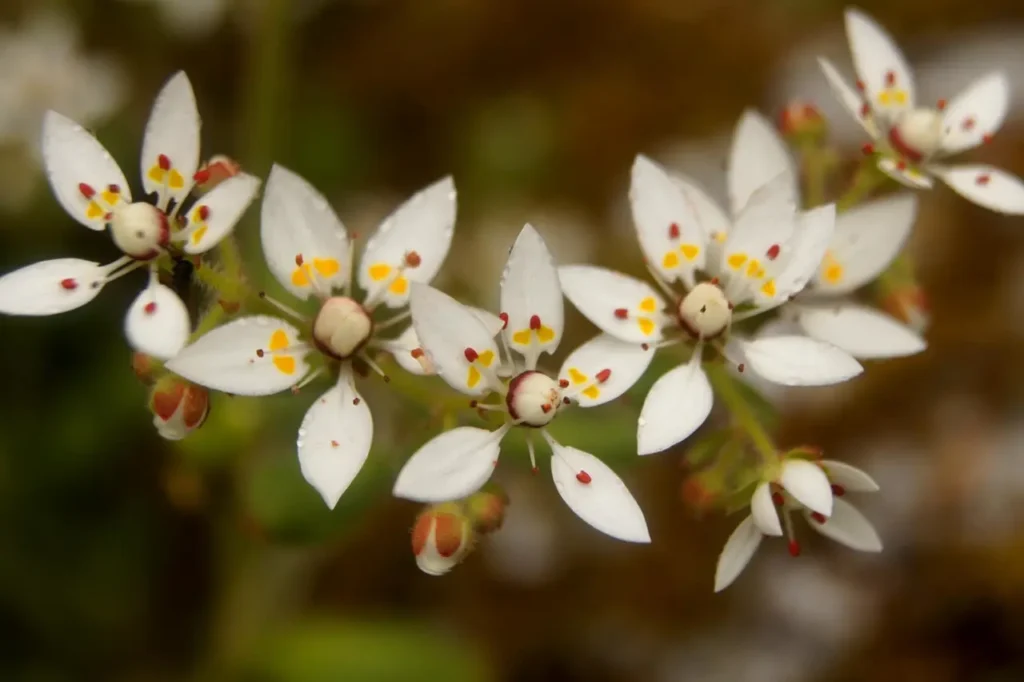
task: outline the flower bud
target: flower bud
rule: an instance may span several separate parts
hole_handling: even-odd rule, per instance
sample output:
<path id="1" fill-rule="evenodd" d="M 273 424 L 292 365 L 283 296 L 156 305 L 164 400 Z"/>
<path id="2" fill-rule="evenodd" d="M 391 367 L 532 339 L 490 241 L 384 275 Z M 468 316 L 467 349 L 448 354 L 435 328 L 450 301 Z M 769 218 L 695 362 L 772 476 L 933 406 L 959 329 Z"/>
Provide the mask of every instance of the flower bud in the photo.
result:
<path id="1" fill-rule="evenodd" d="M 169 440 L 180 440 L 202 425 L 209 413 L 209 392 L 204 388 L 190 383 L 176 376 L 166 376 L 157 382 L 152 391 L 150 399 L 150 409 L 154 415 L 154 425 L 162 437 Z"/>
<path id="2" fill-rule="evenodd" d="M 159 364 L 155 359 L 146 354 L 137 351 L 132 354 L 131 367 L 139 380 L 146 384 L 150 383 Z"/>
<path id="3" fill-rule="evenodd" d="M 924 331 L 928 327 L 930 320 L 930 316 L 927 298 L 923 288 L 915 283 L 898 287 L 882 292 L 880 299 L 880 305 L 887 312 L 896 318 L 902 321 L 919 333 Z"/>
<path id="4" fill-rule="evenodd" d="M 481 534 L 486 534 L 498 530 L 503 524 L 506 508 L 509 503 L 509 497 L 502 491 L 480 491 L 470 496 L 465 502 L 465 508 L 475 531 Z"/>
<path id="5" fill-rule="evenodd" d="M 194 179 L 199 193 L 206 193 L 228 178 L 238 175 L 241 171 L 241 167 L 239 163 L 224 155 L 215 155 L 195 174 Z"/>
<path id="6" fill-rule="evenodd" d="M 794 100 L 789 103 L 781 113 L 779 119 L 779 128 L 783 135 L 789 138 L 805 140 L 811 142 L 823 140 L 827 133 L 827 121 L 813 104 L 804 101 Z"/>
<path id="7" fill-rule="evenodd" d="M 459 505 L 454 503 L 446 503 L 427 507 L 417 518 L 412 531 L 412 547 L 418 567 L 427 574 L 437 576 L 445 574 L 464 559 L 470 550 L 473 540 L 472 524 Z"/>

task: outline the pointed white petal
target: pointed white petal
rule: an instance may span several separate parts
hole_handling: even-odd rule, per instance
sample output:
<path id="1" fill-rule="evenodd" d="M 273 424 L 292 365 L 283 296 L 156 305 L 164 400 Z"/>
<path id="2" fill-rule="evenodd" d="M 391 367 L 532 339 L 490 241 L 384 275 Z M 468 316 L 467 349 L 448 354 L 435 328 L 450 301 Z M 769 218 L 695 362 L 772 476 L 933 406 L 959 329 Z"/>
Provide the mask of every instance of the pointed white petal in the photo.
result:
<path id="1" fill-rule="evenodd" d="M 559 377 L 569 383 L 563 394 L 571 394 L 581 407 L 592 407 L 606 403 L 622 395 L 643 375 L 654 356 L 654 348 L 645 349 L 638 344 L 624 342 L 606 334 L 599 334 L 576 349 L 567 357 L 559 372 Z"/>
<path id="2" fill-rule="evenodd" d="M 256 196 L 260 186 L 260 180 L 244 172 L 223 181 L 207 194 L 198 200 L 189 212 L 185 243 L 182 249 L 189 254 L 199 254 L 207 251 L 215 246 L 232 231 L 235 225 Z"/>
<path id="3" fill-rule="evenodd" d="M 918 353 L 926 349 L 926 343 L 918 333 L 888 315 L 863 305 L 852 302 L 822 305 L 801 305 L 797 307 L 799 323 L 808 336 L 829 343 L 859 359 L 877 359 L 901 357 Z"/>
<path id="4" fill-rule="evenodd" d="M 316 291 L 313 285 L 320 285 L 326 290 L 342 287 L 349 278 L 349 251 L 351 247 L 345 227 L 322 194 L 303 178 L 285 167 L 275 164 L 268 178 L 261 207 L 260 237 L 265 258 L 272 274 L 290 293 L 303 300 Z M 303 266 L 297 264 L 301 259 Z"/>
<path id="5" fill-rule="evenodd" d="M 509 427 L 504 426 L 495 431 L 471 427 L 460 427 L 442 433 L 425 444 L 408 460 L 400 472 L 394 485 L 393 494 L 397 497 L 422 502 L 441 502 L 461 499 L 477 491 L 490 477 L 498 460 L 501 440 Z"/>
<path id="6" fill-rule="evenodd" d="M 841 486 L 848 492 L 875 492 L 880 489 L 878 485 L 870 475 L 858 468 L 845 463 L 833 460 L 822 460 L 821 464 L 832 482 Z"/>
<path id="7" fill-rule="evenodd" d="M 758 530 L 764 535 L 781 536 L 783 532 L 780 520 L 773 501 L 769 482 L 764 482 L 757 486 L 751 500 L 751 516 Z"/>
<path id="8" fill-rule="evenodd" d="M 603 462 L 587 452 L 559 444 L 545 431 L 543 435 L 554 453 L 551 462 L 552 477 L 559 494 L 572 511 L 584 521 L 596 529 L 614 538 L 628 542 L 649 543 L 650 537 L 645 518 L 639 505 L 620 478 Z"/>
<path id="9" fill-rule="evenodd" d="M 716 593 L 728 588 L 748 565 L 760 544 L 763 536 L 754 523 L 752 517 L 748 516 L 736 528 L 727 541 L 719 557 L 716 569 L 714 589 Z"/>
<path id="10" fill-rule="evenodd" d="M 933 179 L 912 166 L 891 157 L 879 157 L 876 166 L 894 180 L 907 187 L 914 189 L 929 189 L 933 187 Z"/>
<path id="11" fill-rule="evenodd" d="M 833 497 L 830 483 L 825 473 L 820 466 L 807 460 L 797 459 L 790 459 L 783 463 L 780 479 L 780 483 L 789 495 L 802 505 L 815 512 L 828 516 L 833 512 Z"/>
<path id="12" fill-rule="evenodd" d="M 645 455 L 660 452 L 686 439 L 702 425 L 710 413 L 713 402 L 713 393 L 706 375 L 701 367 L 699 354 L 695 353 L 690 362 L 672 369 L 657 380 L 646 397 L 638 423 L 637 437 L 638 454 Z"/>
<path id="13" fill-rule="evenodd" d="M 917 215 L 917 197 L 910 193 L 899 193 L 858 206 L 837 216 L 833 236 L 828 248 L 828 254 L 818 269 L 814 279 L 815 292 L 839 295 L 852 291 L 875 279 L 896 257 L 906 242 Z"/>
<path id="14" fill-rule="evenodd" d="M 782 189 L 795 206 L 799 197 L 797 184 L 798 180 L 787 146 L 770 121 L 753 109 L 748 109 L 742 114 L 734 133 L 728 167 L 728 186 L 733 215 L 738 215 L 747 204 L 755 191 L 775 180 L 780 175 L 784 177 Z"/>
<path id="15" fill-rule="evenodd" d="M 158 192 L 179 202 L 189 194 L 194 182 L 193 177 L 198 168 L 200 153 L 200 119 L 192 86 L 184 72 L 178 72 L 168 80 L 155 100 L 144 134 L 141 159 L 141 171 L 144 190 L 148 194 Z M 161 166 L 161 154 L 166 162 Z"/>
<path id="16" fill-rule="evenodd" d="M 828 247 L 833 239 L 836 221 L 835 204 L 827 204 L 802 213 L 798 217 L 798 227 L 790 245 L 783 246 L 789 252 L 779 257 L 785 259 L 781 271 L 776 275 L 774 291 L 766 291 L 764 287 L 757 289 L 757 301 L 763 306 L 773 306 L 781 304 L 802 291 L 818 270 Z"/>
<path id="17" fill-rule="evenodd" d="M 862 366 L 847 353 L 827 343 L 802 336 L 777 336 L 757 339 L 743 343 L 743 352 L 752 369 L 765 379 L 774 383 L 789 386 L 819 386 L 842 382 L 860 374 L 863 370 Z"/>
<path id="18" fill-rule="evenodd" d="M 125 331 L 129 344 L 136 350 L 159 359 L 169 359 L 176 355 L 186 345 L 191 329 L 190 319 L 186 306 L 173 290 L 162 284 L 154 283 L 140 293 L 130 307 L 125 319 Z"/>
<path id="19" fill-rule="evenodd" d="M 500 309 L 509 318 L 504 332 L 511 348 L 523 354 L 528 364 L 542 352 L 553 353 L 561 340 L 564 329 L 563 299 L 557 270 L 552 256 L 541 236 L 531 225 L 527 224 L 520 233 L 510 252 L 501 280 Z"/>
<path id="20" fill-rule="evenodd" d="M 296 346 L 299 331 L 287 322 L 268 316 L 252 316 L 239 319 L 213 330 L 183 349 L 166 364 L 167 369 L 195 383 L 231 394 L 256 396 L 273 394 L 288 389 L 300 381 L 309 369 L 303 358 L 308 350 L 304 346 L 292 351 L 282 350 Z M 257 353 L 259 349 L 263 351 L 262 357 Z"/>
<path id="21" fill-rule="evenodd" d="M 754 292 L 760 289 L 766 279 L 772 279 L 790 258 L 792 251 L 800 238 L 800 216 L 790 194 L 789 179 L 784 175 L 779 175 L 772 181 L 753 192 L 746 204 L 736 217 L 731 231 L 722 251 L 722 257 L 716 271 L 725 282 L 727 289 L 735 292 L 739 290 L 747 292 L 736 303 L 744 301 Z M 737 288 L 736 281 L 742 281 L 744 286 Z"/>
<path id="22" fill-rule="evenodd" d="M 456 191 L 451 177 L 445 177 L 417 193 L 398 208 L 384 220 L 367 243 L 359 265 L 358 284 L 372 295 L 383 287 L 387 287 L 382 300 L 388 306 L 394 308 L 404 306 L 409 299 L 409 282 L 428 283 L 437 275 L 448 253 L 453 236 L 456 212 Z M 396 269 L 404 266 L 407 254 L 414 253 L 420 257 L 417 267 L 408 267 L 396 278 Z"/>
<path id="23" fill-rule="evenodd" d="M 915 100 L 915 87 L 912 73 L 901 51 L 886 31 L 872 19 L 857 9 L 848 8 L 845 13 L 847 35 L 856 71 L 865 88 L 865 94 L 874 110 L 892 116 L 913 108 Z"/>
<path id="24" fill-rule="evenodd" d="M 623 341 L 635 343 L 657 342 L 662 339 L 662 328 L 666 318 L 662 312 L 667 304 L 653 287 L 642 281 L 621 273 L 594 266 L 582 265 L 561 266 L 558 270 L 559 278 L 564 294 L 582 314 L 603 331 Z"/>
<path id="25" fill-rule="evenodd" d="M 414 328 L 411 324 L 398 338 L 381 342 L 381 347 L 391 353 L 395 360 L 402 368 L 411 373 L 418 376 L 430 375 L 436 373 L 432 363 L 425 354 L 414 358 L 413 353 L 418 350 L 422 351 L 421 344 Z"/>
<path id="26" fill-rule="evenodd" d="M 64 258 L 39 262 L 19 269 L 0 277 L 0 313 L 27 316 L 44 316 L 62 313 L 81 307 L 94 299 L 102 289 L 106 270 L 96 263 L 80 259 Z"/>
<path id="27" fill-rule="evenodd" d="M 306 413 L 298 432 L 297 446 L 300 468 L 304 477 L 320 494 L 329 508 L 333 509 L 362 467 L 369 453 L 373 434 L 373 421 L 370 409 L 351 383 L 350 369 L 346 366 L 335 386 L 318 398 Z"/>
<path id="28" fill-rule="evenodd" d="M 491 332 L 469 308 L 459 303 L 446 294 L 425 284 L 413 283 L 409 303 L 415 330 L 423 349 L 440 376 L 451 386 L 457 390 L 472 396 L 480 396 L 494 389 L 481 375 L 480 367 L 495 369 L 500 361 L 500 355 Z M 467 350 L 473 350 L 478 357 L 474 364 L 467 359 Z"/>
<path id="29" fill-rule="evenodd" d="M 811 527 L 821 534 L 854 550 L 865 552 L 880 552 L 883 548 L 881 540 L 873 526 L 859 510 L 849 503 L 841 499 L 836 499 L 832 515 L 823 523 L 818 523 L 808 516 L 808 522 Z"/>
<path id="30" fill-rule="evenodd" d="M 944 135 L 942 149 L 944 154 L 952 154 L 978 146 L 996 132 L 1002 124 L 1007 112 L 1009 101 L 1009 86 L 1005 74 L 998 72 L 989 74 L 975 81 L 964 91 L 950 101 L 944 111 L 943 120 Z"/>
<path id="31" fill-rule="evenodd" d="M 42 152 L 49 183 L 57 200 L 69 215 L 83 225 L 97 231 L 105 229 L 106 215 L 114 207 L 109 201 L 131 203 L 130 189 L 123 173 L 109 153 L 94 137 L 73 121 L 53 111 L 48 111 L 44 118 L 42 132 Z M 108 193 L 112 186 L 117 188 L 117 193 Z"/>
<path id="32" fill-rule="evenodd" d="M 716 202 L 692 179 L 682 176 L 674 176 L 673 179 L 689 200 L 693 208 L 707 240 L 707 263 L 713 265 L 720 262 L 722 246 L 725 242 L 731 229 L 731 220 L 722 207 Z"/>
<path id="33" fill-rule="evenodd" d="M 879 135 L 878 129 L 871 116 L 870 109 L 865 113 L 864 107 L 865 101 L 858 92 L 848 85 L 831 62 L 819 56 L 818 61 L 831 89 L 841 103 L 854 119 L 858 121 L 871 138 L 877 139 Z"/>
<path id="34" fill-rule="evenodd" d="M 979 164 L 948 167 L 931 166 L 929 169 L 959 194 L 973 203 L 999 213 L 1018 215 L 1024 214 L 1024 183 L 1017 177 L 1000 169 L 988 165 Z"/>

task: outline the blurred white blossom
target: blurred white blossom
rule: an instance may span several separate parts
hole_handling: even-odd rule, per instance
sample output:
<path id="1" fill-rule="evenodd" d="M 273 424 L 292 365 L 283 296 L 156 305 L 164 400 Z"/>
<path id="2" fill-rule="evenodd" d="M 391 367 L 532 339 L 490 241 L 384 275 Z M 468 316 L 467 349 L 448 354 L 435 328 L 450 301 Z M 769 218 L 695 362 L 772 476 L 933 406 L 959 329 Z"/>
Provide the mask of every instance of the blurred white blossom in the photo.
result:
<path id="1" fill-rule="evenodd" d="M 164 25 L 173 33 L 181 37 L 197 39 L 206 36 L 219 27 L 228 12 L 230 0 L 121 0 L 125 2 L 152 4 L 159 15 Z"/>

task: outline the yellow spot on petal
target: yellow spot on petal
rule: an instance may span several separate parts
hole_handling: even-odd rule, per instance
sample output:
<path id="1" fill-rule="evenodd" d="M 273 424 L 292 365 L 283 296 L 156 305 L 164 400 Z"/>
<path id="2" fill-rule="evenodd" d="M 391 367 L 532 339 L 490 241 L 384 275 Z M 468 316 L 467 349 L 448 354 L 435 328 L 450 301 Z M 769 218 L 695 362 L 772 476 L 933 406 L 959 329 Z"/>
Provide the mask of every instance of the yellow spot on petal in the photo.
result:
<path id="1" fill-rule="evenodd" d="M 304 264 L 304 265 L 297 267 L 293 272 L 291 276 L 291 282 L 298 287 L 305 287 L 311 285 L 311 280 L 309 276 L 309 264 Z"/>
<path id="2" fill-rule="evenodd" d="M 761 267 L 761 265 L 757 259 L 751 259 L 747 266 L 746 275 L 752 278 L 756 278 L 763 275 L 763 270 Z"/>
<path id="3" fill-rule="evenodd" d="M 86 210 L 86 214 L 89 219 L 96 219 L 104 216 L 106 212 L 94 201 L 91 201 L 88 205 Z"/>
<path id="4" fill-rule="evenodd" d="M 531 329 L 526 329 L 515 332 L 512 337 L 513 342 L 520 345 L 529 345 L 531 338 Z"/>
<path id="5" fill-rule="evenodd" d="M 747 260 L 747 255 L 742 253 L 736 253 L 728 256 L 727 262 L 730 267 L 735 270 L 739 270 Z"/>
<path id="6" fill-rule="evenodd" d="M 597 399 L 600 394 L 599 388 L 595 385 L 591 385 L 582 391 L 583 395 L 591 399 Z"/>
<path id="7" fill-rule="evenodd" d="M 337 260 L 333 259 L 321 259 L 313 258 L 313 266 L 320 275 L 327 278 L 337 274 L 340 270 L 340 266 Z"/>
<path id="8" fill-rule="evenodd" d="M 171 169 L 169 172 L 168 186 L 172 189 L 180 189 L 184 187 L 184 180 L 181 174 L 176 169 Z"/>
<path id="9" fill-rule="evenodd" d="M 905 105 L 908 101 L 908 93 L 904 90 L 899 90 L 894 93 L 894 97 L 898 105 Z"/>
<path id="10" fill-rule="evenodd" d="M 495 356 L 494 352 L 490 350 L 486 350 L 478 355 L 478 361 L 485 367 L 490 367 L 494 360 Z"/>
<path id="11" fill-rule="evenodd" d="M 700 250 L 698 246 L 693 244 L 683 244 L 680 248 L 684 257 L 689 261 L 693 261 L 698 257 Z"/>
<path id="12" fill-rule="evenodd" d="M 837 262 L 833 260 L 825 266 L 823 275 L 825 280 L 831 284 L 837 284 L 842 280 L 844 272 L 843 266 Z"/>
<path id="13" fill-rule="evenodd" d="M 555 333 L 553 329 L 549 327 L 542 325 L 537 331 L 538 340 L 542 343 L 548 343 L 552 341 L 555 337 Z"/>
<path id="14" fill-rule="evenodd" d="M 191 238 L 193 244 L 199 244 L 199 243 L 207 232 L 208 228 L 205 224 L 197 229 L 192 233 Z"/>
<path id="15" fill-rule="evenodd" d="M 101 192 L 101 196 L 105 203 L 111 206 L 113 206 L 118 202 L 120 195 L 107 189 Z"/>
<path id="16" fill-rule="evenodd" d="M 474 388 L 479 383 L 481 379 L 481 375 L 478 369 L 474 365 L 470 365 L 468 369 L 467 384 L 468 388 Z"/>
<path id="17" fill-rule="evenodd" d="M 765 282 L 761 289 L 762 293 L 770 297 L 774 297 L 776 293 L 776 289 L 775 284 L 773 279 Z"/>
<path id="18" fill-rule="evenodd" d="M 379 263 L 371 266 L 368 271 L 371 279 L 375 281 L 380 281 L 386 278 L 391 271 L 391 266 L 384 263 Z"/>
<path id="19" fill-rule="evenodd" d="M 406 293 L 409 287 L 409 282 L 404 276 L 400 276 L 394 280 L 388 288 L 390 292 L 396 295 L 402 295 Z"/>
<path id="20" fill-rule="evenodd" d="M 644 335 L 650 336 L 654 332 L 655 326 L 654 322 L 648 318 L 638 318 L 638 323 L 641 330 Z"/>
<path id="21" fill-rule="evenodd" d="M 147 175 L 152 181 L 163 184 L 166 172 L 157 165 L 155 165 L 148 171 Z"/>
<path id="22" fill-rule="evenodd" d="M 282 373 L 290 375 L 295 373 L 296 369 L 296 361 L 294 357 L 290 356 L 275 356 L 272 361 L 276 368 Z"/>
<path id="23" fill-rule="evenodd" d="M 666 253 L 663 259 L 663 267 L 667 269 L 673 269 L 679 265 L 679 259 L 674 251 L 669 251 L 671 252 Z"/>
<path id="24" fill-rule="evenodd" d="M 588 379 L 588 377 L 576 368 L 570 368 L 568 373 L 571 381 L 575 384 L 580 384 L 585 383 Z"/>
<path id="25" fill-rule="evenodd" d="M 639 308 L 646 312 L 655 312 L 657 309 L 656 300 L 652 297 L 645 297 L 640 303 Z"/>
<path id="26" fill-rule="evenodd" d="M 282 329 L 277 329 L 272 335 L 269 344 L 269 350 L 274 351 L 285 350 L 289 345 L 289 343 L 286 331 Z"/>

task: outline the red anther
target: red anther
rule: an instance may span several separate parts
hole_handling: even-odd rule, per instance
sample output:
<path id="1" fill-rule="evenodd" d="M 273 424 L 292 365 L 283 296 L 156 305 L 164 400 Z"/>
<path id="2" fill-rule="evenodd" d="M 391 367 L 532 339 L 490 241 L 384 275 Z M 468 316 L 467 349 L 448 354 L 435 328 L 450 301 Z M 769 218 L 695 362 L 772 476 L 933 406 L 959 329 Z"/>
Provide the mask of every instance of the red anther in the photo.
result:
<path id="1" fill-rule="evenodd" d="M 875 148 L 873 144 L 869 143 L 862 144 L 861 150 L 863 154 L 867 156 L 875 153 Z"/>
<path id="2" fill-rule="evenodd" d="M 833 495 L 837 497 L 841 497 L 845 494 L 846 490 L 842 485 L 836 484 L 832 484 L 831 488 Z"/>
<path id="3" fill-rule="evenodd" d="M 615 317 L 619 319 L 628 319 L 628 310 L 625 308 L 616 308 L 614 312 Z"/>
<path id="4" fill-rule="evenodd" d="M 865 90 L 865 85 L 863 81 L 858 79 L 856 82 L 856 87 L 859 91 L 864 92 Z"/>
<path id="5" fill-rule="evenodd" d="M 296 265 L 300 267 L 303 265 L 304 261 L 302 254 L 300 253 L 295 256 L 295 261 Z"/>
<path id="6" fill-rule="evenodd" d="M 885 83 L 887 87 L 892 87 L 895 83 L 896 79 L 896 75 L 894 71 L 890 70 L 885 73 Z"/>
<path id="7" fill-rule="evenodd" d="M 116 184 L 111 184 L 107 187 L 108 191 L 114 194 L 119 194 L 121 190 L 120 191 L 120 187 Z"/>
<path id="8" fill-rule="evenodd" d="M 585 470 L 580 470 L 576 475 L 576 479 L 583 484 L 591 484 L 592 478 Z"/>
<path id="9" fill-rule="evenodd" d="M 869 116 L 871 112 L 870 105 L 865 102 L 861 107 L 860 111 L 860 115 L 863 119 Z"/>
<path id="10" fill-rule="evenodd" d="M 799 557 L 801 552 L 800 544 L 794 539 L 790 539 L 788 543 L 788 548 L 789 554 L 793 557 Z"/>
<path id="11" fill-rule="evenodd" d="M 353 398 L 352 403 L 354 405 L 359 405 L 361 401 L 361 399 L 357 397 L 355 398 Z"/>
<path id="12" fill-rule="evenodd" d="M 171 167 L 171 162 L 169 158 L 164 154 L 160 154 L 157 159 L 159 167 L 163 170 L 169 170 Z"/>
<path id="13" fill-rule="evenodd" d="M 415 251 L 410 251 L 405 254 L 405 263 L 407 267 L 412 268 L 416 268 L 420 265 L 422 261 L 420 255 Z"/>
<path id="14" fill-rule="evenodd" d="M 200 220 L 204 222 L 208 220 L 210 214 L 210 210 L 208 206 L 203 205 L 198 208 L 198 216 Z"/>
<path id="15" fill-rule="evenodd" d="M 780 252 L 780 244 L 772 244 L 768 249 L 766 253 L 766 257 L 770 260 L 775 260 L 778 256 Z"/>
<path id="16" fill-rule="evenodd" d="M 541 409 L 545 414 L 549 413 L 552 409 L 552 406 L 548 403 L 546 403 L 541 405 Z"/>
<path id="17" fill-rule="evenodd" d="M 79 191 L 85 199 L 90 200 L 95 196 L 95 190 L 89 185 L 85 183 L 80 183 L 78 186 Z"/>
<path id="18" fill-rule="evenodd" d="M 985 186 L 990 183 L 991 177 L 989 174 L 979 174 L 976 179 L 976 184 L 980 186 Z"/>
<path id="19" fill-rule="evenodd" d="M 642 343 L 641 346 L 642 350 L 646 350 L 645 351 L 650 349 L 650 345 L 646 343 Z"/>
<path id="20" fill-rule="evenodd" d="M 331 440 L 330 443 L 333 448 L 336 448 L 340 446 L 339 442 L 335 440 Z"/>
<path id="21" fill-rule="evenodd" d="M 984 134 L 982 140 L 984 145 L 985 144 L 989 144 L 992 142 L 993 138 L 992 134 Z"/>
<path id="22" fill-rule="evenodd" d="M 961 126 L 964 131 L 969 131 L 973 129 L 976 123 L 975 119 L 972 117 L 968 117 L 963 120 Z"/>
<path id="23" fill-rule="evenodd" d="M 719 285 L 719 281 L 720 281 L 718 277 L 712 277 L 710 281 L 709 280 L 710 284 L 715 285 L 715 286 Z"/>
<path id="24" fill-rule="evenodd" d="M 937 103 L 936 107 L 939 111 L 943 111 L 946 108 L 947 104 L 947 100 L 945 99 L 939 99 Z"/>
<path id="25" fill-rule="evenodd" d="M 678 223 L 672 222 L 669 227 L 669 237 L 672 239 L 678 239 L 680 235 L 680 229 Z"/>
<path id="26" fill-rule="evenodd" d="M 532 315 L 529 322 L 530 328 L 532 330 L 539 330 L 541 327 L 541 321 L 539 315 Z"/>
<path id="27" fill-rule="evenodd" d="M 60 281 L 60 286 L 64 289 L 70 291 L 77 289 L 78 285 L 76 280 L 72 278 L 66 278 Z"/>
<path id="28" fill-rule="evenodd" d="M 509 317 L 507 313 L 503 312 L 499 314 L 499 318 L 503 324 L 502 329 L 506 329 L 509 321 Z"/>
<path id="29" fill-rule="evenodd" d="M 193 179 L 196 184 L 202 185 L 206 183 L 210 180 L 211 174 L 210 170 L 206 168 L 198 170 L 193 176 Z"/>
<path id="30" fill-rule="evenodd" d="M 418 359 L 426 355 L 422 348 L 417 347 L 411 350 L 411 355 L 414 359 Z"/>
<path id="31" fill-rule="evenodd" d="M 570 398 L 566 396 L 567 397 L 563 397 L 562 401 L 564 405 L 569 405 L 572 403 L 571 402 Z"/>
<path id="32" fill-rule="evenodd" d="M 784 503 L 784 497 L 780 492 L 776 492 L 772 493 L 772 502 L 777 506 L 782 506 Z"/>
<path id="33" fill-rule="evenodd" d="M 471 400 L 469 404 L 470 409 L 474 409 L 479 406 L 479 402 L 476 400 Z"/>
<path id="34" fill-rule="evenodd" d="M 743 363 L 739 363 L 737 368 L 740 373 L 743 373 L 745 370 L 745 364 Z"/>
<path id="35" fill-rule="evenodd" d="M 466 348 L 464 351 L 464 355 L 467 361 L 471 363 L 475 362 L 479 356 L 477 352 L 472 348 Z"/>
<path id="36" fill-rule="evenodd" d="M 112 213 L 109 212 L 104 215 L 104 219 L 107 223 L 111 221 L 113 216 Z"/>
<path id="37" fill-rule="evenodd" d="M 611 369 L 606 368 L 598 372 L 595 376 L 596 380 L 601 383 L 605 382 L 610 378 L 611 374 Z"/>
<path id="38" fill-rule="evenodd" d="M 144 306 L 144 312 L 151 315 L 155 313 L 157 309 L 157 305 L 154 301 L 149 303 Z"/>
<path id="39" fill-rule="evenodd" d="M 569 387 L 570 383 L 567 379 L 560 379 L 559 382 L 559 386 L 564 389 Z"/>
<path id="40" fill-rule="evenodd" d="M 901 158 L 896 164 L 896 168 L 901 171 L 905 171 L 907 167 L 907 163 L 903 160 Z"/>
<path id="41" fill-rule="evenodd" d="M 816 522 L 820 524 L 824 524 L 827 520 L 825 516 L 818 512 L 812 512 L 810 516 Z"/>
<path id="42" fill-rule="evenodd" d="M 257 357 L 261 358 L 264 357 L 265 353 L 263 349 L 257 349 L 256 352 Z"/>
<path id="43" fill-rule="evenodd" d="M 539 468 L 535 466 L 534 465 L 531 469 L 531 473 L 534 475 L 538 474 L 539 472 Z"/>
<path id="44" fill-rule="evenodd" d="M 730 311 L 734 309 L 734 305 L 730 300 L 727 304 Z"/>

